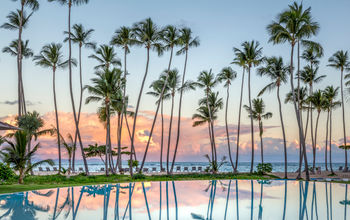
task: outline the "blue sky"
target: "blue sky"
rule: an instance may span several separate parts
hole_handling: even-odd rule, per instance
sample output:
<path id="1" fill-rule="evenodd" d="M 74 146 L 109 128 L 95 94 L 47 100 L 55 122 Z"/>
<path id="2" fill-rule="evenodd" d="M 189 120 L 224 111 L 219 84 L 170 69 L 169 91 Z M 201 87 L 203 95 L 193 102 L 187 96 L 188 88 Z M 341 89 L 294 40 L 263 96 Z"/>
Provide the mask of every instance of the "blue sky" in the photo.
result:
<path id="1" fill-rule="evenodd" d="M 190 51 L 187 74 L 187 79 L 195 80 L 200 71 L 212 68 L 215 73 L 219 72 L 222 68 L 229 65 L 233 58 L 232 47 L 239 47 L 244 40 L 258 40 L 263 48 L 264 55 L 283 56 L 286 63 L 289 58 L 290 49 L 288 45 L 281 45 L 275 46 L 268 43 L 268 35 L 265 27 L 292 1 L 270 0 L 248 0 L 244 1 L 224 0 L 220 1 L 198 0 L 179 0 L 175 1 L 153 0 L 146 1 L 142 0 L 123 1 L 119 0 L 91 0 L 89 4 L 72 8 L 72 24 L 81 23 L 87 28 L 95 29 L 92 40 L 100 44 L 105 44 L 109 42 L 114 31 L 122 25 L 130 26 L 134 23 L 144 19 L 150 17 L 160 26 L 171 24 L 190 27 L 195 35 L 200 36 L 201 46 Z M 327 75 L 326 79 L 315 88 L 323 88 L 330 84 L 339 85 L 340 77 L 338 72 L 326 66 L 328 58 L 339 49 L 350 50 L 350 31 L 349 25 L 350 17 L 349 11 L 350 1 L 346 0 L 329 1 L 325 0 L 317 1 L 303 1 L 306 7 L 312 6 L 312 14 L 321 27 L 320 32 L 313 40 L 320 42 L 324 46 L 325 55 L 320 64 L 320 73 Z M 63 33 L 67 28 L 67 7 L 63 7 L 57 3 L 50 3 L 40 0 L 40 10 L 35 12 L 30 21 L 28 28 L 24 30 L 23 39 L 30 39 L 30 45 L 36 55 L 44 44 L 63 41 Z M 24 83 L 26 95 L 26 99 L 34 103 L 28 110 L 37 110 L 42 114 L 53 111 L 51 80 L 51 74 L 50 70 L 35 66 L 31 60 L 26 60 L 24 64 Z M 16 100 L 16 87 L 17 83 L 16 70 L 16 59 L 0 52 L 0 77 L 1 81 L 0 104 L 0 117 L 4 117 L 10 114 L 16 114 L 16 106 L 2 103 Z M 132 48 L 128 60 L 129 78 L 128 90 L 131 106 L 135 103 L 144 71 L 145 61 L 145 48 Z M 60 111 L 70 112 L 71 108 L 69 99 L 68 76 L 68 71 L 59 71 L 57 80 L 58 88 L 58 105 Z M 169 53 L 159 58 L 153 52 L 151 56 L 149 75 L 145 89 L 145 93 L 150 83 L 157 78 L 160 73 L 167 65 Z M 239 90 L 241 77 L 241 69 L 232 66 L 238 73 L 237 79 L 233 82 L 231 90 L 230 119 L 233 125 L 237 120 Z M 197 106 L 197 98 L 204 94 L 200 91 L 187 93 L 184 102 L 184 117 L 191 117 Z M 94 73 L 93 68 L 96 64 L 93 60 L 87 58 L 93 51 L 87 49 L 83 51 L 83 64 L 84 84 L 88 84 Z M 285 104 L 284 109 L 287 122 L 288 138 L 296 139 L 295 122 L 292 106 Z M 0 10 L 0 23 L 4 23 L 9 12 L 19 7 L 19 2 L 3 1 Z M 254 98 L 268 81 L 257 76 L 252 72 L 252 93 Z M 16 38 L 17 34 L 0 28 L 0 48 L 5 47 L 12 40 Z M 264 96 L 268 111 L 272 112 L 277 116 L 277 102 L 274 93 Z M 140 109 L 154 111 L 154 99 L 144 94 Z M 184 56 L 176 56 L 172 65 L 182 71 L 183 67 Z M 96 111 L 97 104 L 90 104 L 83 107 L 84 112 L 92 113 Z M 75 94 L 78 95 L 78 72 L 75 68 L 74 73 Z M 340 110 L 335 113 L 335 128 L 340 127 Z M 279 117 L 273 117 L 266 125 L 279 125 Z M 266 132 L 267 136 L 275 136 L 277 130 L 273 129 Z M 282 88 L 282 98 L 289 89 L 289 84 Z M 221 85 L 216 88 L 224 98 L 225 92 Z M 223 111 L 219 116 L 218 125 L 223 123 Z M 243 114 L 243 123 L 248 123 L 247 115 Z M 77 46 L 73 50 L 73 56 L 77 57 Z M 245 89 L 244 101 L 247 105 L 247 93 Z M 320 127 L 324 124 L 325 119 L 322 115 Z M 341 136 L 335 132 L 335 140 Z M 119 57 L 122 57 L 122 51 L 118 50 Z M 65 52 L 68 47 L 64 46 Z M 348 116 L 350 111 L 346 110 Z"/>

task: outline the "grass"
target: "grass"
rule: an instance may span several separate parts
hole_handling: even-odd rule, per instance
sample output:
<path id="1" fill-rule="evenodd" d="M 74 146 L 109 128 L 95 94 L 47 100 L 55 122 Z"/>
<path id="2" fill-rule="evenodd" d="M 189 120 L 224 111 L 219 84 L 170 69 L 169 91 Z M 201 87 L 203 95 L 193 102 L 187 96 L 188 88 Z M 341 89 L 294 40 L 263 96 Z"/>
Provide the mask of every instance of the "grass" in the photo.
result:
<path id="1" fill-rule="evenodd" d="M 134 175 L 134 178 L 132 178 L 128 175 L 112 175 L 108 176 L 102 175 L 90 176 L 80 175 L 68 177 L 61 175 L 32 176 L 27 176 L 24 180 L 23 184 L 17 184 L 17 177 L 2 183 L 0 186 L 0 194 L 18 192 L 52 188 L 74 186 L 90 185 L 112 183 L 136 182 L 145 181 L 166 181 L 197 180 L 206 180 L 229 179 L 277 179 L 278 177 L 271 175 L 265 175 L 263 176 L 255 174 L 240 173 L 238 174 L 229 173 L 213 174 L 205 173 L 201 174 L 197 173 L 198 174 L 184 174 L 162 175 Z"/>

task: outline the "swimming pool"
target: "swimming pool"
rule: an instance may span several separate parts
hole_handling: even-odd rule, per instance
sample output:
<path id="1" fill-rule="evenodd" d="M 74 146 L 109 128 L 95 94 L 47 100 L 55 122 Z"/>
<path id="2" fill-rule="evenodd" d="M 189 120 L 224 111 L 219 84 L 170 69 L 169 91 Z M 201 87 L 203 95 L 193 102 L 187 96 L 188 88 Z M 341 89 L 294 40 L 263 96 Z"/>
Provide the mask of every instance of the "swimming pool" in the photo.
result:
<path id="1" fill-rule="evenodd" d="M 347 184 L 316 182 L 306 182 L 278 180 L 213 180 L 209 181 L 179 181 L 159 182 L 127 183 L 61 188 L 0 195 L 0 219 L 29 219 L 137 219 L 259 219 L 346 219 L 350 203 L 347 193 Z"/>

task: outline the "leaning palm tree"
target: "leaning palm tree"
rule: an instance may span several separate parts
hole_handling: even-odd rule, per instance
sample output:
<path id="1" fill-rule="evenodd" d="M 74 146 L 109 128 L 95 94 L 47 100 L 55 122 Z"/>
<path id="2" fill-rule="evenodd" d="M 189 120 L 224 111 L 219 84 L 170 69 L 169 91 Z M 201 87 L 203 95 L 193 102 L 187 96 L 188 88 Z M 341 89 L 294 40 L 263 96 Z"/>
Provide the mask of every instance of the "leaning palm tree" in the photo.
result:
<path id="1" fill-rule="evenodd" d="M 22 49 L 21 45 L 22 44 L 22 39 L 23 29 L 27 27 L 28 21 L 32 13 L 28 16 L 26 15 L 25 8 L 26 7 L 33 11 L 33 12 L 38 10 L 39 8 L 39 4 L 38 0 L 21 0 L 20 3 L 20 10 L 17 10 L 17 14 L 11 13 L 8 15 L 9 23 L 5 23 L 2 27 L 10 30 L 18 30 L 17 46 L 18 50 L 17 58 L 18 80 L 18 115 L 21 116 L 21 115 L 26 113 L 26 109 L 24 91 L 23 87 L 22 68 Z M 16 1 L 18 0 L 13 0 Z"/>
<path id="2" fill-rule="evenodd" d="M 305 164 L 306 172 L 306 179 L 309 180 L 309 175 L 306 152 L 305 139 L 304 137 L 300 109 L 299 110 L 300 105 L 297 101 L 294 84 L 294 73 L 293 75 L 294 68 L 293 61 L 295 45 L 302 39 L 308 38 L 317 33 L 319 26 L 312 20 L 311 11 L 311 7 L 304 10 L 302 4 L 298 5 L 295 1 L 295 3 L 289 6 L 289 8 L 278 15 L 277 20 L 268 25 L 267 29 L 270 36 L 269 42 L 273 42 L 273 44 L 278 44 L 287 42 L 291 45 L 290 68 L 290 75 L 291 73 L 290 81 L 294 108 L 298 125 L 299 135 L 299 139 L 301 144 L 302 152 Z M 300 158 L 302 158 L 301 154 Z"/>
<path id="3" fill-rule="evenodd" d="M 132 132 L 131 143 L 131 152 L 135 152 L 134 147 L 134 141 L 139 107 L 142 95 L 145 82 L 146 81 L 149 67 L 150 54 L 150 50 L 154 50 L 158 52 L 158 56 L 162 55 L 163 51 L 162 46 L 160 42 L 161 37 L 159 29 L 155 23 L 154 23 L 150 17 L 144 20 L 135 24 L 134 25 L 133 29 L 136 39 L 137 44 L 141 46 L 141 45 L 145 46 L 147 54 L 145 71 L 139 93 L 135 110 L 134 120 Z M 131 176 L 133 175 L 132 162 L 132 154 L 130 154 L 130 172 Z"/>
<path id="4" fill-rule="evenodd" d="M 115 35 L 113 36 L 111 41 L 110 44 L 115 46 L 120 47 L 124 50 L 124 75 L 123 82 L 124 80 L 123 95 L 123 103 L 126 103 L 126 84 L 127 80 L 126 76 L 128 75 L 127 66 L 127 54 L 130 53 L 130 47 L 136 44 L 136 41 L 135 36 L 132 29 L 128 27 L 122 26 L 122 27 L 115 31 Z M 118 133 L 119 138 L 118 139 L 118 146 L 122 145 L 121 144 L 123 121 L 124 116 L 126 117 L 124 113 L 124 111 L 122 111 L 120 118 L 120 124 L 118 124 L 119 128 L 117 133 Z M 121 167 L 121 152 L 119 152 L 119 147 L 118 149 L 118 160 L 117 158 L 119 170 Z M 133 152 L 135 156 L 136 156 L 135 152 Z"/>
<path id="5" fill-rule="evenodd" d="M 271 57 L 269 58 L 264 59 L 265 66 L 259 68 L 258 71 L 258 75 L 262 76 L 266 76 L 269 77 L 272 82 L 267 85 L 259 92 L 259 96 L 263 94 L 267 91 L 269 92 L 277 88 L 277 98 L 279 106 L 279 112 L 281 124 L 281 126 L 284 144 L 284 156 L 285 164 L 284 175 L 284 179 L 287 179 L 287 150 L 286 137 L 284 123 L 282 113 L 282 106 L 280 96 L 280 86 L 283 84 L 287 83 L 289 66 L 284 65 L 283 58 L 281 57 Z"/>
<path id="6" fill-rule="evenodd" d="M 315 168 L 316 155 L 317 137 L 318 126 L 320 114 L 322 110 L 326 104 L 326 100 L 323 91 L 319 90 L 317 90 L 313 95 L 309 97 L 309 101 L 313 107 L 314 108 L 316 109 L 317 113 L 316 123 L 315 128 L 315 136 L 313 137 L 314 141 L 313 154 L 313 171 Z M 311 113 L 312 115 L 312 112 Z"/>
<path id="7" fill-rule="evenodd" d="M 238 166 L 239 151 L 240 135 L 240 128 L 242 104 L 244 87 L 245 71 L 247 67 L 246 66 L 246 62 L 244 56 L 239 51 L 235 51 L 235 57 L 232 63 L 242 67 L 242 76 L 240 94 L 240 100 L 238 118 L 237 132 L 236 151 L 235 167 L 234 171 L 236 174 Z M 235 48 L 232 49 L 235 50 Z"/>
<path id="8" fill-rule="evenodd" d="M 72 43 L 71 34 L 68 34 L 69 58 L 68 56 L 69 79 L 70 95 L 74 121 L 77 134 L 81 150 L 81 152 L 84 164 L 85 172 L 88 176 L 89 174 L 88 165 L 86 159 L 83 148 L 83 144 L 81 138 L 78 121 L 76 113 L 74 98 L 73 92 L 72 77 Z M 90 0 L 47 0 L 50 2 L 57 2 L 62 5 L 67 5 L 68 7 L 68 33 L 71 33 L 71 9 L 73 5 L 78 6 L 83 4 L 87 4 Z"/>
<path id="9" fill-rule="evenodd" d="M 36 61 L 36 65 L 38 65 L 45 68 L 51 68 L 52 70 L 52 79 L 54 103 L 56 120 L 57 138 L 58 153 L 59 163 L 59 173 L 61 170 L 61 148 L 60 137 L 59 120 L 57 107 L 56 94 L 56 70 L 60 68 L 64 68 L 67 67 L 68 61 L 63 60 L 63 56 L 61 51 L 62 45 L 60 44 L 51 43 L 44 46 L 41 50 L 39 55 L 34 56 L 34 61 Z"/>
<path id="10" fill-rule="evenodd" d="M 106 116 L 106 139 L 105 166 L 105 170 L 107 176 L 109 173 L 108 165 L 111 164 L 111 158 L 109 154 L 111 152 L 110 133 L 110 112 L 111 110 L 110 105 L 114 95 L 117 91 L 121 91 L 118 88 L 118 82 L 121 76 L 121 70 L 115 68 L 111 70 L 105 69 L 102 71 L 96 71 L 96 77 L 91 80 L 94 85 L 88 85 L 84 87 L 92 95 L 86 98 L 86 104 L 93 102 L 101 102 Z"/>
<path id="11" fill-rule="evenodd" d="M 79 68 L 80 88 L 80 94 L 78 112 L 78 124 L 79 124 L 81 112 L 83 93 L 82 72 L 82 47 L 90 48 L 95 49 L 95 43 L 91 42 L 90 40 L 91 36 L 94 31 L 93 29 L 87 29 L 86 31 L 82 24 L 74 24 L 73 27 L 73 32 L 71 32 L 71 40 L 74 44 L 78 44 L 79 48 Z M 73 158 L 72 169 L 74 172 L 75 168 L 75 150 L 73 153 Z M 74 141 L 74 142 L 76 146 L 77 136 L 77 132 L 75 132 Z M 69 41 L 69 37 L 65 37 L 64 43 L 65 42 Z M 69 32 L 64 33 L 68 36 Z"/>
<path id="12" fill-rule="evenodd" d="M 166 88 L 166 91 L 163 92 L 163 98 L 160 100 L 161 95 L 163 87 L 165 83 L 164 74 L 162 74 L 159 79 L 153 82 L 152 83 L 150 87 L 151 88 L 154 90 L 146 93 L 153 96 L 157 98 L 157 102 L 161 101 L 161 140 L 160 159 L 160 169 L 163 170 L 163 161 L 162 163 L 163 158 L 163 154 L 164 136 L 164 108 L 163 106 L 164 100 L 170 99 L 171 97 L 171 95 L 168 90 L 170 89 Z"/>
<path id="13" fill-rule="evenodd" d="M 327 86 L 324 91 L 324 95 L 327 101 L 328 101 L 329 113 L 329 149 L 330 165 L 331 173 L 334 174 L 333 168 L 332 165 L 332 115 L 333 109 L 340 105 L 341 103 L 337 101 L 336 100 L 337 97 L 339 92 L 339 87 L 335 88 L 332 86 Z"/>
<path id="14" fill-rule="evenodd" d="M 6 141 L 9 146 L 6 146 L 0 153 L 2 158 L 4 162 L 13 166 L 13 169 L 19 171 L 19 176 L 18 183 L 22 185 L 25 175 L 35 168 L 41 165 L 46 163 L 52 166 L 55 164 L 52 160 L 44 160 L 40 161 L 30 164 L 28 162 L 35 154 L 39 147 L 39 143 L 34 146 L 34 148 L 27 152 L 27 146 L 29 139 L 28 135 L 30 135 L 25 131 L 17 131 L 14 135 L 14 141 L 6 140 Z"/>
<path id="15" fill-rule="evenodd" d="M 238 57 L 242 57 L 245 62 L 247 66 L 248 74 L 248 88 L 249 106 L 250 110 L 252 108 L 251 95 L 251 70 L 253 66 L 255 67 L 259 65 L 262 61 L 262 47 L 260 47 L 260 45 L 258 41 L 252 41 L 250 42 L 246 41 L 243 43 L 241 45 L 243 49 L 234 48 L 235 53 L 238 54 Z M 251 118 L 251 144 L 252 148 L 251 159 L 251 164 L 250 173 L 254 172 L 253 171 L 254 161 L 254 129 L 253 118 Z"/>
<path id="16" fill-rule="evenodd" d="M 259 127 L 259 132 L 261 148 L 261 163 L 264 164 L 263 149 L 263 137 L 262 139 L 263 133 L 263 119 L 269 119 L 272 117 L 272 113 L 270 112 L 266 112 L 265 114 L 265 104 L 262 99 L 258 98 L 252 100 L 252 108 L 246 105 L 244 105 L 244 107 L 248 113 L 249 117 L 254 119 L 254 120 L 258 121 Z"/>
<path id="17" fill-rule="evenodd" d="M 222 69 L 218 76 L 218 81 L 220 82 L 224 82 L 224 86 L 227 88 L 227 92 L 225 108 L 225 123 L 226 129 L 227 141 L 229 156 L 230 162 L 233 170 L 235 169 L 234 164 L 232 160 L 231 153 L 230 141 L 228 125 L 228 110 L 229 92 L 230 86 L 232 81 L 236 78 L 237 74 L 231 67 L 226 67 Z"/>
<path id="18" fill-rule="evenodd" d="M 340 84 L 341 96 L 342 113 L 343 123 L 343 130 L 344 146 L 347 146 L 346 139 L 346 134 L 345 115 L 345 108 L 343 83 L 344 75 L 344 71 L 348 70 L 350 68 L 350 64 L 349 60 L 348 53 L 347 51 L 340 50 L 333 54 L 328 60 L 329 64 L 328 66 L 332 67 L 338 70 L 340 70 L 341 76 Z M 348 171 L 347 162 L 347 149 L 345 149 L 345 167 L 344 171 Z"/>
<path id="19" fill-rule="evenodd" d="M 193 37 L 191 29 L 186 27 L 181 29 L 180 28 L 179 44 L 182 48 L 175 54 L 178 55 L 185 54 L 185 59 L 183 72 L 182 79 L 182 86 L 184 85 L 185 81 L 186 72 L 187 68 L 188 52 L 190 48 L 198 47 L 200 44 L 199 38 L 197 37 Z M 183 94 L 181 89 L 180 93 L 179 106 L 178 113 L 177 134 L 176 141 L 173 158 L 170 172 L 173 172 L 173 170 L 176 158 L 179 142 L 180 140 L 181 122 L 182 104 Z"/>

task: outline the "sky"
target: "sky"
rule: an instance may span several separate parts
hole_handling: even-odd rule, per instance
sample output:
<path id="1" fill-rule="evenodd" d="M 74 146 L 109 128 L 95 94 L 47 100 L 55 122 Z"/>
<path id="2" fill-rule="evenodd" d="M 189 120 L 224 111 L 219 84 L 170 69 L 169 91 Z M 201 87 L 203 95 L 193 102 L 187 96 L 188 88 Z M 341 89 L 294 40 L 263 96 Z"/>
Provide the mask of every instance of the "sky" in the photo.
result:
<path id="1" fill-rule="evenodd" d="M 108 44 L 116 29 L 122 26 L 129 26 L 150 16 L 159 27 L 170 24 L 190 27 L 195 35 L 200 39 L 200 46 L 189 51 L 186 80 L 195 80 L 201 71 L 212 69 L 216 74 L 224 67 L 231 66 L 238 74 L 230 89 L 229 118 L 231 145 L 235 149 L 235 143 L 238 115 L 238 109 L 242 71 L 239 67 L 230 65 L 233 58 L 233 47 L 239 47 L 243 41 L 258 40 L 263 48 L 263 56 L 282 56 L 287 64 L 291 47 L 287 45 L 271 45 L 268 41 L 267 25 L 293 1 L 276 0 L 262 1 L 255 0 L 241 1 L 224 0 L 220 1 L 196 0 L 163 1 L 159 0 L 144 1 L 140 0 L 129 1 L 113 0 L 91 0 L 89 4 L 72 8 L 72 24 L 81 23 L 86 28 L 94 28 L 92 40 L 98 44 Z M 324 48 L 324 56 L 321 60 L 319 73 L 327 76 L 322 82 L 316 85 L 314 89 L 322 89 L 329 85 L 340 86 L 340 73 L 327 66 L 327 59 L 339 49 L 349 50 L 350 29 L 348 23 L 350 19 L 350 2 L 345 0 L 331 1 L 322 0 L 320 1 L 304 1 L 304 5 L 312 8 L 312 15 L 321 27 L 317 36 L 311 39 L 321 43 Z M 36 55 L 44 45 L 52 42 L 63 43 L 63 33 L 67 28 L 67 7 L 45 1 L 40 1 L 40 9 L 34 13 L 22 38 L 31 40 L 29 44 Z M 54 124 L 52 84 L 51 70 L 36 66 L 32 60 L 23 61 L 25 94 L 29 111 L 37 110 L 45 119 L 45 125 L 49 127 Z M 184 94 L 183 123 L 178 161 L 204 161 L 203 155 L 209 153 L 209 141 L 206 127 L 192 128 L 192 116 L 198 106 L 198 98 L 204 96 L 203 91 L 198 89 Z M 149 86 L 167 66 L 170 53 L 166 53 L 160 58 L 155 53 L 151 53 L 149 72 L 140 107 L 142 112 L 137 127 L 138 138 L 136 146 L 138 155 L 143 155 L 145 145 L 143 141 L 149 132 L 155 106 L 155 99 L 145 93 L 150 90 Z M 0 52 L 0 77 L 1 81 L 0 104 L 0 119 L 12 123 L 17 110 L 16 104 L 17 90 L 16 58 Z M 273 161 L 282 161 L 283 148 L 277 101 L 275 93 L 263 95 L 267 110 L 273 113 L 272 119 L 264 122 L 265 127 L 264 138 L 266 159 Z M 133 47 L 128 57 L 128 79 L 127 90 L 131 106 L 135 105 L 146 63 L 146 49 Z M 73 133 L 73 124 L 72 109 L 69 96 L 68 70 L 60 70 L 57 74 L 57 84 L 58 106 L 63 136 L 69 132 Z M 82 133 L 86 144 L 97 142 L 102 144 L 105 136 L 103 125 L 98 121 L 95 113 L 99 103 L 94 103 L 83 106 Z M 289 104 L 284 104 L 283 110 L 286 127 L 290 159 L 295 161 L 298 150 L 296 122 L 293 107 Z M 334 148 L 334 160 L 340 162 L 344 160 L 343 152 L 338 150 L 336 146 L 342 142 L 341 129 L 341 113 L 339 108 L 334 114 L 333 134 Z M 90 84 L 90 79 L 94 77 L 94 67 L 97 63 L 87 57 L 94 52 L 90 49 L 83 49 L 83 84 Z M 216 127 L 220 155 L 227 154 L 224 123 L 224 111 L 220 111 Z M 40 139 L 42 147 L 39 151 L 40 157 L 55 158 L 57 154 L 54 139 L 50 137 L 44 137 Z M 319 127 L 317 160 L 322 161 L 324 152 L 325 128 L 326 115 L 321 113 Z M 259 92 L 269 81 L 256 75 L 253 68 L 252 75 L 252 97 L 256 97 Z M 19 2 L 5 1 L 0 9 L 0 23 L 4 23 L 9 12 L 19 7 Z M 0 49 L 6 46 L 18 36 L 16 32 L 0 29 Z M 153 145 L 148 160 L 157 161 L 159 156 L 159 126 L 153 138 Z M 250 152 L 249 131 L 242 134 L 242 160 L 248 161 Z M 78 101 L 79 87 L 78 69 L 73 69 L 75 101 Z M 172 65 L 182 73 L 185 56 L 175 56 Z M 248 129 L 249 119 L 243 109 L 242 119 L 243 127 Z M 219 92 L 224 99 L 227 93 L 222 84 L 214 89 Z M 282 98 L 290 89 L 289 84 L 282 86 L 281 92 Z M 248 105 L 247 84 L 245 84 L 243 103 Z M 255 148 L 259 151 L 258 133 L 255 132 Z M 168 117 L 170 110 L 170 103 L 165 104 L 165 113 Z M 73 57 L 77 57 L 78 49 L 76 44 L 73 48 Z M 65 58 L 68 54 L 67 44 L 63 44 Z M 345 105 L 347 118 L 349 116 L 349 102 Z M 117 49 L 118 57 L 123 58 L 122 49 Z M 178 106 L 178 94 L 176 95 L 175 110 Z M 350 132 L 349 117 L 346 129 Z M 129 142 L 125 133 L 125 145 Z M 176 134 L 174 124 L 173 141 Z M 312 148 L 308 146 L 308 153 Z M 259 152 L 255 157 L 259 158 Z"/>

